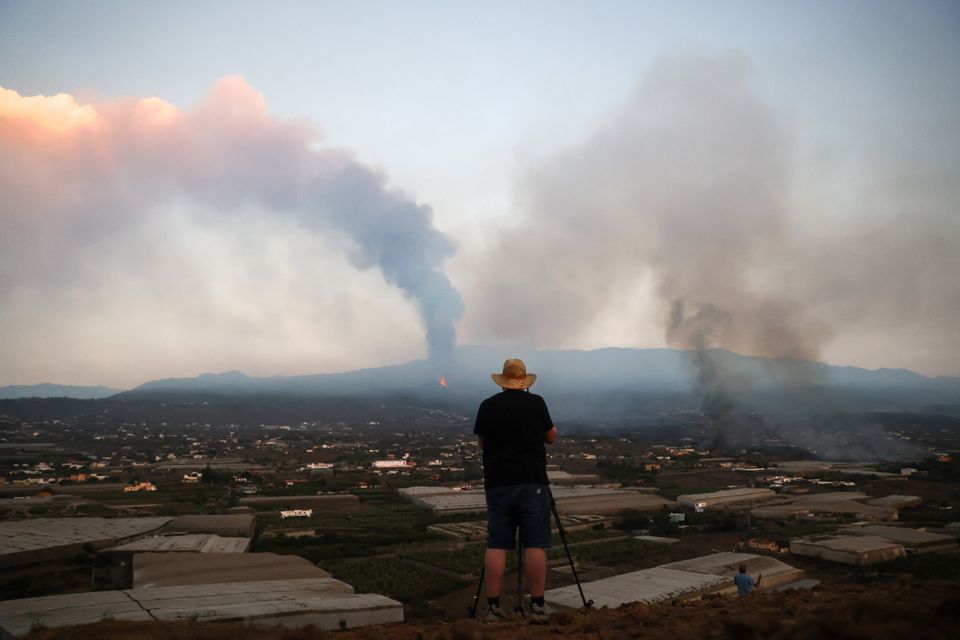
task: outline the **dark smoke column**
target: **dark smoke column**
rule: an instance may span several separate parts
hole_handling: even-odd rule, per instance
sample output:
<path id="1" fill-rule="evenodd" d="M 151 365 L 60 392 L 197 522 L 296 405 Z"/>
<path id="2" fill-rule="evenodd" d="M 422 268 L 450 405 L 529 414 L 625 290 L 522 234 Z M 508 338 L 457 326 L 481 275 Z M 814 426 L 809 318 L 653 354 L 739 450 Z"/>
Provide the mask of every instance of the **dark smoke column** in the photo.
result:
<path id="1" fill-rule="evenodd" d="M 713 305 L 690 305 L 681 297 L 672 302 L 668 319 L 666 337 L 668 344 L 692 351 L 694 356 L 692 362 L 694 369 L 694 387 L 700 397 L 701 409 L 711 428 L 710 441 L 705 445 L 711 448 L 723 449 L 730 444 L 730 429 L 734 405 L 733 398 L 723 368 L 709 349 L 715 334 L 724 330 L 731 323 L 731 315 Z"/>
<path id="2" fill-rule="evenodd" d="M 319 203 L 322 213 L 322 222 L 332 223 L 356 244 L 348 253 L 351 263 L 359 269 L 379 268 L 389 284 L 397 287 L 415 301 L 425 327 L 430 359 L 442 363 L 451 357 L 456 343 L 455 324 L 463 314 L 463 299 L 442 270 L 442 261 L 455 253 L 456 248 L 452 240 L 433 226 L 431 208 L 418 204 L 402 194 L 386 190 L 380 175 L 356 163 L 344 162 L 310 185 L 307 196 L 309 204 Z"/>

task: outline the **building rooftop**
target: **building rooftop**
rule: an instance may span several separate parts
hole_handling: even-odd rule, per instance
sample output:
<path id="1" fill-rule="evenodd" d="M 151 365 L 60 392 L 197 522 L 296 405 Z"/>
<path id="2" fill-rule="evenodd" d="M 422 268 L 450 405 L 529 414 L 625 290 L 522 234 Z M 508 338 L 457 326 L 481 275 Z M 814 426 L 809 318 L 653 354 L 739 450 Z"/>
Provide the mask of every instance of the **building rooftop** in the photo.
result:
<path id="1" fill-rule="evenodd" d="M 925 547 L 946 548 L 955 547 L 958 543 L 956 538 L 952 536 L 903 527 L 880 525 L 862 525 L 845 527 L 838 532 L 856 536 L 877 536 L 902 545 L 909 549 L 917 549 Z"/>
<path id="2" fill-rule="evenodd" d="M 223 537 L 213 534 L 180 534 L 172 535 L 151 536 L 113 547 L 107 550 L 113 552 L 182 552 L 225 554 L 245 553 L 249 548 L 251 539 L 244 537 Z"/>
<path id="3" fill-rule="evenodd" d="M 634 537 L 634 539 L 644 542 L 648 542 L 654 544 L 672 545 L 680 542 L 679 538 L 673 538 L 649 535 L 639 535 Z"/>
<path id="4" fill-rule="evenodd" d="M 860 536 L 842 535 L 817 535 L 791 540 L 790 550 L 793 554 L 816 557 L 831 561 L 864 566 L 893 559 L 905 555 L 904 547 L 885 538 L 869 535 Z"/>
<path id="5" fill-rule="evenodd" d="M 870 535 L 857 536 L 843 535 L 824 535 L 822 536 L 813 536 L 796 540 L 792 542 L 802 542 L 806 544 L 819 546 L 830 549 L 857 552 L 866 552 L 900 546 L 886 538 Z"/>
<path id="6" fill-rule="evenodd" d="M 301 504 L 338 505 L 359 503 L 359 497 L 351 493 L 332 493 L 330 494 L 313 494 L 277 496 L 249 496 L 240 498 L 239 502 L 241 506 L 284 504 L 291 504 L 289 505 Z"/>
<path id="7" fill-rule="evenodd" d="M 899 510 L 906 507 L 912 507 L 922 505 L 922 498 L 918 496 L 914 496 L 893 494 L 879 498 L 868 500 L 867 504 L 875 506 L 887 507 L 891 507 Z"/>
<path id="8" fill-rule="evenodd" d="M 802 579 L 804 575 L 804 571 L 769 556 L 734 552 L 722 552 L 696 558 L 660 565 L 666 568 L 723 576 L 731 580 L 738 571 L 741 564 L 746 566 L 747 573 L 754 576 L 763 573 L 763 587 L 771 587 Z"/>
<path id="9" fill-rule="evenodd" d="M 579 482 L 581 483 L 595 481 L 599 480 L 599 476 L 595 474 L 571 474 L 565 471 L 558 469 L 547 469 L 547 474 L 548 480 L 552 483 L 574 483 Z"/>
<path id="10" fill-rule="evenodd" d="M 886 520 L 896 520 L 898 516 L 896 508 L 889 506 L 879 506 L 875 504 L 865 504 L 860 501 L 869 497 L 859 492 L 830 492 L 826 493 L 798 496 L 788 503 L 760 507 L 751 509 L 751 513 L 760 518 L 783 519 L 799 515 L 823 513 L 824 514 L 849 514 L 859 519 L 875 521 Z"/>
<path id="11" fill-rule="evenodd" d="M 212 515 L 186 515 L 175 518 L 162 528 L 164 533 L 180 532 L 185 533 L 204 533 L 231 536 L 252 537 L 255 526 L 255 517 L 248 514 L 214 514 Z"/>
<path id="12" fill-rule="evenodd" d="M 247 624 L 296 628 L 312 625 L 328 630 L 403 621 L 402 604 L 378 594 L 354 594 L 350 586 L 331 578 L 316 578 L 225 583 L 120 590 L 30 598 L 0 602 L 0 629 L 15 637 L 22 637 L 38 626 L 59 627 L 93 623 L 107 618 L 129 620 L 243 621 Z"/>
<path id="13" fill-rule="evenodd" d="M 644 510 L 659 510 L 662 506 L 674 504 L 662 497 L 641 492 L 608 487 L 584 486 L 551 486 L 551 491 L 556 501 L 558 510 L 567 513 L 607 513 L 629 508 Z M 486 508 L 485 495 L 483 489 L 459 490 L 447 487 L 409 487 L 398 491 L 403 495 L 412 499 L 415 504 L 432 509 L 435 513 L 484 512 Z"/>
<path id="14" fill-rule="evenodd" d="M 773 499 L 777 496 L 774 491 L 764 488 L 740 488 L 696 494 L 680 495 L 676 501 L 685 506 L 693 507 L 700 503 L 704 503 L 708 506 Z"/>
<path id="15" fill-rule="evenodd" d="M 804 577 L 803 571 L 773 558 L 753 554 L 731 553 L 718 553 L 584 583 L 582 587 L 586 598 L 594 600 L 594 607 L 616 607 L 626 603 L 637 602 L 653 603 L 676 598 L 690 597 L 710 592 L 735 592 L 736 588 L 732 578 L 740 564 L 746 564 L 750 574 L 764 573 L 763 588 L 794 582 Z M 583 605 L 576 585 L 547 590 L 546 598 L 549 603 L 566 607 L 579 608 Z"/>
<path id="16" fill-rule="evenodd" d="M 688 595 L 708 592 L 726 583 L 728 579 L 713 575 L 657 567 L 619 575 L 581 584 L 586 598 L 594 601 L 594 607 L 616 608 L 626 603 L 637 602 L 653 603 Z M 553 605 L 575 608 L 582 608 L 582 602 L 576 584 L 564 587 L 548 590 L 545 595 L 547 602 Z"/>
<path id="17" fill-rule="evenodd" d="M 170 552 L 166 553 L 144 552 L 135 554 L 133 560 L 133 586 L 137 588 L 144 587 L 166 587 L 216 583 L 317 578 L 327 578 L 331 575 L 300 556 L 269 553 L 227 554 L 205 554 Z M 350 593 L 349 585 L 343 584 L 344 591 Z"/>
<path id="18" fill-rule="evenodd" d="M 111 518 L 84 517 L 80 518 L 40 518 L 0 522 L 0 558 L 4 555 L 79 544 L 92 543 L 98 546 L 113 544 L 117 541 L 146 534 L 158 530 L 170 521 L 169 517 L 147 518 Z"/>

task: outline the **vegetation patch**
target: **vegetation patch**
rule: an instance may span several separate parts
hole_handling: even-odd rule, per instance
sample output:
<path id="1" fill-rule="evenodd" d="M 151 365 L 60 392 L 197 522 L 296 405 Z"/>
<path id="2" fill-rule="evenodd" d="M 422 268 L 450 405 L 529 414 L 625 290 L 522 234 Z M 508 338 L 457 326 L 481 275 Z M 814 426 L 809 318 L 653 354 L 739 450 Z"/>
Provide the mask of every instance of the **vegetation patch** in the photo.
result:
<path id="1" fill-rule="evenodd" d="M 908 574 L 921 579 L 933 579 L 956 580 L 960 574 L 960 554 L 952 553 L 945 554 L 932 554 L 910 555 L 877 565 L 876 568 L 884 572 L 899 574 Z"/>
<path id="2" fill-rule="evenodd" d="M 571 548 L 571 553 L 578 561 L 604 565 L 630 566 L 642 564 L 642 560 L 645 555 L 653 550 L 651 546 L 633 538 L 620 538 L 622 539 L 583 544 Z M 551 559 L 566 558 L 564 549 L 561 545 L 552 548 L 547 556 Z"/>
<path id="3" fill-rule="evenodd" d="M 377 593 L 386 595 L 406 603 L 420 601 L 424 599 L 438 597 L 466 585 L 462 581 L 405 563 L 397 557 L 383 558 L 352 559 L 324 561 L 321 566 L 336 578 L 353 586 L 357 593 Z"/>

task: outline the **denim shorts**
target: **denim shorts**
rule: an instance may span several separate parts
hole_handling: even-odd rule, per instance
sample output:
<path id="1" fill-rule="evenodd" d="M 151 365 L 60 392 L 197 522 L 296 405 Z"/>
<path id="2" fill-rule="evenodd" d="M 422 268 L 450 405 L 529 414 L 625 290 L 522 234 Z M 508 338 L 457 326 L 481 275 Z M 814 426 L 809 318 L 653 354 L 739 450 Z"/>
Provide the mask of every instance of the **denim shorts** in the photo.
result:
<path id="1" fill-rule="evenodd" d="M 485 491 L 488 517 L 488 532 L 487 549 L 513 549 L 515 545 L 515 536 L 518 525 L 520 533 L 520 542 L 523 546 L 548 549 L 552 547 L 552 540 L 550 527 L 551 507 L 551 494 L 548 486 L 536 484 L 523 484 L 489 488 Z"/>

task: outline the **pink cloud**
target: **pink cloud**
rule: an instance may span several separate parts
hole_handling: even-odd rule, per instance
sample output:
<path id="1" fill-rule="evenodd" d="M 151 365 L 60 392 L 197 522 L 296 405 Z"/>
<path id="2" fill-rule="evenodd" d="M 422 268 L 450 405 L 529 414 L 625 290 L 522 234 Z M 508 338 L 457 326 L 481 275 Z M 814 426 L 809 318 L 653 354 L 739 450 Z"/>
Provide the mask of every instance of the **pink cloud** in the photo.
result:
<path id="1" fill-rule="evenodd" d="M 119 100 L 93 105 L 80 104 L 70 95 L 24 97 L 12 90 L 0 89 L 0 189 L 8 200 L 0 215 L 13 245 L 28 237 L 35 246 L 62 253 L 91 238 L 110 233 L 148 210 L 186 199 L 218 214 L 228 214 L 249 206 L 291 219 L 310 232 L 339 236 L 352 263 L 359 268 L 379 267 L 386 280 L 415 302 L 424 322 L 432 354 L 446 353 L 454 344 L 454 324 L 462 312 L 461 298 L 442 271 L 443 260 L 454 253 L 453 241 L 433 227 L 431 210 L 402 193 L 386 189 L 383 175 L 357 162 L 344 150 L 316 149 L 317 133 L 305 124 L 284 121 L 268 115 L 264 97 L 239 76 L 228 76 L 216 82 L 199 104 L 184 110 L 155 97 Z M 42 269 L 31 271 L 22 264 L 17 278 L 43 277 Z"/>

